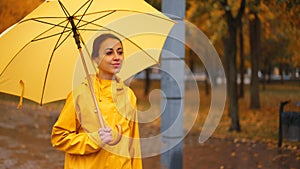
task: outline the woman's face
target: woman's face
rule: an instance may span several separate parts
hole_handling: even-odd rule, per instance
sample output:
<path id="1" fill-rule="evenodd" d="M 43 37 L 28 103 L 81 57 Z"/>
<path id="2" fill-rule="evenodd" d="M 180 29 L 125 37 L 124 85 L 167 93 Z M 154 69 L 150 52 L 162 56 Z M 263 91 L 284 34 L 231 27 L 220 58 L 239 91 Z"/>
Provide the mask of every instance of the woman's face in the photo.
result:
<path id="1" fill-rule="evenodd" d="M 98 63 L 99 73 L 101 79 L 112 79 L 114 75 L 120 71 L 124 57 L 123 54 L 123 49 L 122 45 L 119 41 L 119 40 L 111 38 L 109 38 L 105 40 L 100 44 L 99 53 L 99 55 L 96 61 Z"/>

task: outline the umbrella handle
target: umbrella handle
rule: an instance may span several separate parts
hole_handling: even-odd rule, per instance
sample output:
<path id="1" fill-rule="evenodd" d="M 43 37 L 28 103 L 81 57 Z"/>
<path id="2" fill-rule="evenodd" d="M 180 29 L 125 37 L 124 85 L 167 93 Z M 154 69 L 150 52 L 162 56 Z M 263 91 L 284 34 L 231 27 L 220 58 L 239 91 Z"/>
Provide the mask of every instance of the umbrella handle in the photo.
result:
<path id="1" fill-rule="evenodd" d="M 122 128 L 120 124 L 117 124 L 116 126 L 118 130 L 118 135 L 116 139 L 111 141 L 112 142 L 106 143 L 111 146 L 115 145 L 119 143 L 122 137 Z"/>
<path id="2" fill-rule="evenodd" d="M 97 100 L 94 91 L 92 83 L 92 79 L 90 77 L 86 63 L 82 52 L 82 48 L 79 46 L 78 48 L 81 58 L 86 75 L 87 81 L 88 81 L 88 85 L 92 96 L 94 104 L 95 105 L 99 120 L 100 126 L 100 127 L 104 128 L 105 126 L 102 115 L 101 114 L 99 106 L 97 102 Z M 106 144 L 113 146 L 111 145 L 115 145 L 120 142 L 122 135 L 122 129 L 120 125 L 118 123 L 116 126 L 118 129 L 118 135 L 116 139 Z"/>

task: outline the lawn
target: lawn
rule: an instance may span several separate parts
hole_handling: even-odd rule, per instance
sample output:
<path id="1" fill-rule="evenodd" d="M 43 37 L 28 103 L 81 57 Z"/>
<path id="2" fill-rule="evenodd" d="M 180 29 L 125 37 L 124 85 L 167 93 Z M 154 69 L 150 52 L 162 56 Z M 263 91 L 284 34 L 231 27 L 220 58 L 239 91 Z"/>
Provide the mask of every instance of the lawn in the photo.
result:
<path id="1" fill-rule="evenodd" d="M 260 89 L 260 100 L 261 108 L 257 110 L 251 110 L 249 107 L 250 98 L 249 94 L 249 90 L 246 89 L 245 97 L 239 100 L 239 107 L 240 123 L 242 127 L 242 132 L 238 133 L 232 132 L 226 132 L 228 128 L 229 124 L 229 118 L 226 111 L 225 112 L 221 122 L 215 134 L 224 135 L 224 132 L 228 137 L 248 138 L 254 140 L 262 140 L 274 142 L 277 142 L 278 136 L 279 114 L 279 106 L 281 101 L 291 100 L 291 103 L 285 106 L 285 111 L 295 111 L 300 112 L 300 107 L 296 106 L 296 102 L 300 102 L 300 87 L 299 83 L 290 83 L 286 82 L 285 84 L 276 83 L 267 85 L 265 90 Z"/>
<path id="2" fill-rule="evenodd" d="M 260 102 L 261 108 L 256 110 L 252 110 L 249 108 L 250 102 L 249 86 L 245 86 L 245 97 L 239 99 L 239 111 L 240 123 L 242 131 L 240 132 L 229 132 L 230 120 L 226 105 L 225 107 L 222 118 L 218 126 L 213 135 L 213 137 L 226 138 L 267 142 L 272 144 L 277 145 L 279 120 L 279 106 L 281 101 L 291 100 L 291 102 L 285 106 L 285 111 L 295 111 L 300 112 L 300 108 L 295 104 L 300 101 L 300 86 L 299 82 L 286 82 L 283 84 L 276 82 L 275 83 L 267 84 L 264 91 L 260 85 Z M 198 115 L 189 134 L 199 137 L 201 131 L 210 107 L 211 96 L 206 94 L 204 90 L 205 87 L 203 83 L 198 83 L 198 85 L 200 96 L 200 106 Z M 149 95 L 145 96 L 143 92 L 144 85 L 144 81 L 135 81 L 130 85 L 135 92 L 139 100 L 138 108 L 142 110 L 148 109 L 152 106 L 149 102 Z M 157 119 L 146 125 L 159 130 L 160 123 L 160 119 Z M 153 81 L 152 80 L 150 94 L 152 89 L 160 89 L 160 81 Z M 295 146 L 299 147 L 300 143 L 296 142 L 284 141 L 283 145 L 290 146 Z M 186 102 L 190 102 L 194 93 L 187 92 L 187 98 Z"/>

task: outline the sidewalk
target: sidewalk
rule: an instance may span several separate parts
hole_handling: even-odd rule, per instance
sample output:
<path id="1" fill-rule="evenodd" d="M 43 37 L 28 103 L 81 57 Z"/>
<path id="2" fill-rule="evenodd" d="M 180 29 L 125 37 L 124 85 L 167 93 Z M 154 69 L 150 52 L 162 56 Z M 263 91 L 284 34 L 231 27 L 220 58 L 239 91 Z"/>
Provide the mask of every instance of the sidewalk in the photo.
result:
<path id="1" fill-rule="evenodd" d="M 51 127 L 58 116 L 58 112 L 43 107 L 35 106 L 29 108 L 25 105 L 21 110 L 16 109 L 16 103 L 2 102 L 1 100 L 0 105 L 0 169 L 59 169 L 63 168 L 63 164 L 64 154 L 51 147 L 50 138 Z M 236 140 L 212 138 L 207 141 L 203 144 L 198 144 L 196 141 L 198 136 L 190 134 L 185 140 L 183 159 L 184 169 L 300 169 L 300 149 L 294 149 L 278 148 L 274 145 L 260 142 L 256 142 L 249 140 Z M 144 169 L 153 169 L 160 168 L 160 156 L 144 159 Z"/>

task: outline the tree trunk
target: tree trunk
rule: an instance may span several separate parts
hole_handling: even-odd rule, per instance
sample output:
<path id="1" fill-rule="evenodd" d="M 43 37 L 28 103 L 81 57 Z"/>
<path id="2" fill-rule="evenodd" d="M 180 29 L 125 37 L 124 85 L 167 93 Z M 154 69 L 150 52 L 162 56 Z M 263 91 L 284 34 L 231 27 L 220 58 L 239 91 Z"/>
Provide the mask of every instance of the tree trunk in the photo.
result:
<path id="1" fill-rule="evenodd" d="M 241 131 L 240 127 L 238 111 L 238 105 L 237 84 L 237 80 L 236 59 L 236 32 L 237 34 L 236 27 L 236 23 L 234 23 L 234 20 L 228 19 L 229 32 L 228 36 L 223 38 L 225 65 L 224 64 L 226 75 L 227 83 L 228 103 L 228 108 L 229 114 L 231 118 L 231 125 L 229 130 L 231 131 L 235 130 L 236 131 Z"/>
<path id="2" fill-rule="evenodd" d="M 147 68 L 146 70 L 145 68 L 145 85 L 144 92 L 144 96 L 148 95 L 150 87 L 150 82 L 151 84 L 150 78 L 151 68 Z"/>
<path id="3" fill-rule="evenodd" d="M 240 50 L 240 79 L 239 94 L 239 98 L 243 98 L 244 96 L 244 80 L 245 66 L 244 59 L 245 61 L 244 56 L 244 45 L 243 30 L 242 21 L 240 20 L 239 38 Z"/>
<path id="4" fill-rule="evenodd" d="M 279 68 L 280 82 L 282 84 L 284 84 L 284 75 L 283 64 L 281 63 L 279 64 Z"/>
<path id="5" fill-rule="evenodd" d="M 193 58 L 193 53 L 192 49 L 189 49 L 189 66 L 192 73 L 195 73 L 194 66 L 194 62 L 192 58 Z"/>
<path id="6" fill-rule="evenodd" d="M 262 77 L 262 90 L 265 91 L 266 89 L 266 74 L 263 74 Z M 265 73 L 265 72 L 264 71 L 264 73 Z"/>
<path id="7" fill-rule="evenodd" d="M 267 75 L 267 62 L 265 59 L 263 62 L 264 67 L 263 65 L 262 81 L 262 90 L 265 91 L 266 89 Z"/>
<path id="8" fill-rule="evenodd" d="M 207 71 L 205 68 L 205 77 L 206 75 L 205 79 L 205 83 L 204 81 L 205 87 L 205 94 L 207 97 L 210 93 L 210 92 L 209 77 L 208 79 L 209 76 Z"/>
<path id="9" fill-rule="evenodd" d="M 226 22 L 227 22 L 228 30 L 228 35 L 223 37 L 222 39 L 224 48 L 224 58 L 225 66 L 224 64 L 226 74 L 227 84 L 228 104 L 228 108 L 229 114 L 231 118 L 231 125 L 229 130 L 231 131 L 235 130 L 236 131 L 240 131 L 241 129 L 239 121 L 238 106 L 238 99 L 237 76 L 236 59 L 237 49 L 237 30 L 240 25 L 240 22 L 244 12 L 245 8 L 246 1 L 242 0 L 241 3 L 240 8 L 236 17 L 233 17 L 232 13 L 228 7 L 229 7 L 227 0 L 223 0 L 225 1 L 219 1 L 223 6 L 225 10 Z"/>
<path id="10" fill-rule="evenodd" d="M 267 67 L 268 71 L 268 78 L 267 83 L 270 84 L 271 83 L 272 69 L 272 65 L 268 64 L 268 69 Z"/>
<path id="11" fill-rule="evenodd" d="M 260 107 L 259 87 L 259 81 L 258 72 L 260 60 L 259 58 L 261 54 L 260 45 L 261 41 L 260 40 L 260 21 L 257 14 L 253 12 L 255 18 L 249 22 L 250 41 L 251 67 L 251 76 L 250 95 L 250 109 L 259 109 Z"/>

